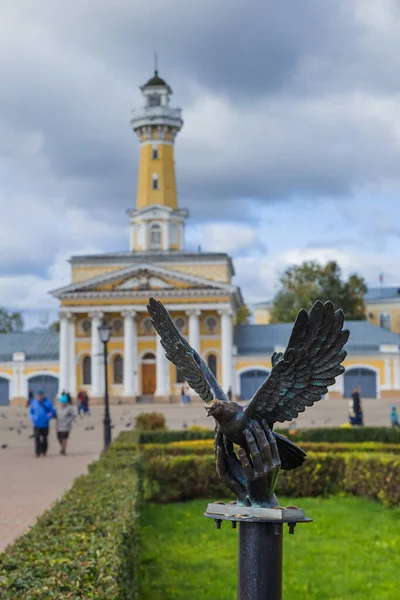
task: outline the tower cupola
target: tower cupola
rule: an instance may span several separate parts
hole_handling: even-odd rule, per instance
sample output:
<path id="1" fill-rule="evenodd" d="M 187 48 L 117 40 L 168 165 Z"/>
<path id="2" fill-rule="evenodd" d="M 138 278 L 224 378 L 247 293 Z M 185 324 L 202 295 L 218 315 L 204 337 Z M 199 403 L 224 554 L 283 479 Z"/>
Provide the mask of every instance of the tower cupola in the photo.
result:
<path id="1" fill-rule="evenodd" d="M 186 210 L 179 210 L 178 205 L 174 156 L 174 143 L 177 134 L 183 126 L 181 108 L 170 108 L 170 97 L 173 93 L 171 87 L 158 74 L 156 69 L 154 75 L 140 88 L 144 99 L 144 106 L 132 112 L 131 125 L 140 142 L 140 152 L 136 206 L 136 210 L 130 212 L 131 218 L 131 251 L 160 251 L 181 250 L 183 246 L 183 235 L 184 221 L 188 214 Z"/>

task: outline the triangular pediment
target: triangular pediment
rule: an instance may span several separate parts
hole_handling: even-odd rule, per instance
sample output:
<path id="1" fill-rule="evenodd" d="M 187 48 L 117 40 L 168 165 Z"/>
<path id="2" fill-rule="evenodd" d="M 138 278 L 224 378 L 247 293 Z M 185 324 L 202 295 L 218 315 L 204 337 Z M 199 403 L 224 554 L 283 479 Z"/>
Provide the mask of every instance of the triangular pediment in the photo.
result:
<path id="1" fill-rule="evenodd" d="M 134 295 L 160 290 L 171 293 L 175 290 L 180 292 L 187 290 L 218 291 L 224 293 L 231 293 L 235 290 L 234 286 L 227 284 L 187 274 L 179 271 L 151 265 L 139 265 L 115 271 L 84 281 L 71 284 L 52 292 L 55 297 L 61 298 L 73 295 L 96 294 L 104 294 L 116 296 L 129 294 L 130 292 Z"/>
<path id="2" fill-rule="evenodd" d="M 122 282 L 117 284 L 113 289 L 122 290 L 145 290 L 168 289 L 173 289 L 174 285 L 170 282 L 157 276 L 152 275 L 149 273 L 144 272 L 137 275 L 138 276 L 130 277 Z"/>

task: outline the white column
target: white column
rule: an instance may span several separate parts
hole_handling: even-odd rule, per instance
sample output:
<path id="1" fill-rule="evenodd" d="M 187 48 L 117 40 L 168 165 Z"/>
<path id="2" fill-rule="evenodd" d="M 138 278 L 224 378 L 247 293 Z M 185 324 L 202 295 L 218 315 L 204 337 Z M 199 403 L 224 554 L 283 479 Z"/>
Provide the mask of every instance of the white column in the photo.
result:
<path id="1" fill-rule="evenodd" d="M 163 232 L 163 249 L 164 251 L 168 251 L 170 247 L 170 224 L 168 220 L 167 219 L 164 223 Z"/>
<path id="2" fill-rule="evenodd" d="M 88 314 L 91 319 L 91 367 L 92 383 L 91 392 L 93 396 L 101 396 L 104 386 L 102 381 L 103 367 L 103 345 L 100 339 L 98 328 L 101 324 L 103 315 L 100 311 L 95 311 Z"/>
<path id="3" fill-rule="evenodd" d="M 158 334 L 156 334 L 156 387 L 155 396 L 165 396 L 169 395 L 168 383 L 167 370 L 165 351 L 161 344 L 160 338 Z"/>
<path id="4" fill-rule="evenodd" d="M 189 317 L 189 342 L 192 347 L 200 354 L 200 319 L 201 311 L 197 309 L 193 309 L 186 312 Z"/>
<path id="5" fill-rule="evenodd" d="M 384 365 L 385 381 L 384 386 L 380 386 L 384 389 L 388 390 L 392 388 L 391 373 L 391 361 L 389 357 L 387 357 L 386 356 Z"/>
<path id="6" fill-rule="evenodd" d="M 232 389 L 232 378 L 233 368 L 232 364 L 233 360 L 233 336 L 232 317 L 232 313 L 229 309 L 219 311 L 221 318 L 221 350 L 222 358 L 221 362 L 222 366 L 222 387 L 224 392 L 227 393 L 230 387 Z"/>
<path id="7" fill-rule="evenodd" d="M 69 328 L 68 313 L 64 312 L 60 312 L 60 329 L 59 352 L 59 394 L 63 391 L 67 391 L 69 386 Z"/>
<path id="8" fill-rule="evenodd" d="M 76 362 L 76 356 L 75 333 L 75 325 L 76 317 L 71 312 L 68 316 L 69 336 L 69 381 L 67 390 L 72 396 L 76 396 L 77 391 L 76 386 L 76 371 L 77 367 Z"/>
<path id="9" fill-rule="evenodd" d="M 124 396 L 129 397 L 135 396 L 137 393 L 137 329 L 135 317 L 136 313 L 132 310 L 127 310 L 122 313 L 124 320 Z"/>
<path id="10" fill-rule="evenodd" d="M 13 371 L 10 389 L 10 401 L 14 398 L 27 398 L 28 394 L 27 383 L 25 375 L 25 354 L 22 352 L 15 352 L 13 355 Z"/>
<path id="11" fill-rule="evenodd" d="M 400 380 L 399 361 L 399 357 L 396 356 L 393 360 L 393 373 L 394 389 L 399 391 L 400 387 Z"/>

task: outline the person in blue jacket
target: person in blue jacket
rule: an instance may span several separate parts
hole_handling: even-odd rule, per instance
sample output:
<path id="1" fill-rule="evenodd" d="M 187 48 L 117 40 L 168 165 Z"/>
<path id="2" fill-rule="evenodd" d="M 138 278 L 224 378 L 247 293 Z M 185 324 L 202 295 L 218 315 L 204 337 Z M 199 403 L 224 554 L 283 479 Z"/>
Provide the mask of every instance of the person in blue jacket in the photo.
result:
<path id="1" fill-rule="evenodd" d="M 55 411 L 51 402 L 48 398 L 46 398 L 44 393 L 41 389 L 37 394 L 37 398 L 33 399 L 29 408 L 29 412 L 31 420 L 34 426 L 35 436 L 35 451 L 37 457 L 46 455 L 48 447 L 48 442 L 49 422 L 51 418 L 55 417 Z"/>

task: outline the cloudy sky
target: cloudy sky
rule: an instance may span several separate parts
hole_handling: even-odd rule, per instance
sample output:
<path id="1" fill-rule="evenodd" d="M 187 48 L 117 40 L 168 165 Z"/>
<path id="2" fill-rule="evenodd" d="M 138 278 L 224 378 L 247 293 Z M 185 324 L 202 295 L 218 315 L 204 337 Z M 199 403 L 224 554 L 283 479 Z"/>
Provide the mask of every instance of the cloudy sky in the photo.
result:
<path id="1" fill-rule="evenodd" d="M 287 266 L 305 259 L 337 259 L 346 274 L 357 271 L 375 286 L 382 271 L 387 285 L 400 284 L 400 0 L 284 0 L 169 0 L 71 0 L 2 0 L 0 26 L 0 291 L 0 305 L 23 311 L 28 326 L 36 323 L 43 310 L 54 316 L 57 305 L 47 291 L 69 281 L 68 257 L 73 254 L 128 249 L 127 209 L 135 205 L 138 144 L 129 126 L 130 110 L 141 105 L 139 86 L 152 75 L 154 50 L 158 51 L 160 75 L 174 88 L 173 105 L 183 107 L 185 124 L 175 143 L 180 206 L 189 208 L 191 216 L 187 229 L 187 248 L 231 252 L 245 299 L 250 302 L 273 297 L 279 273 Z"/>

